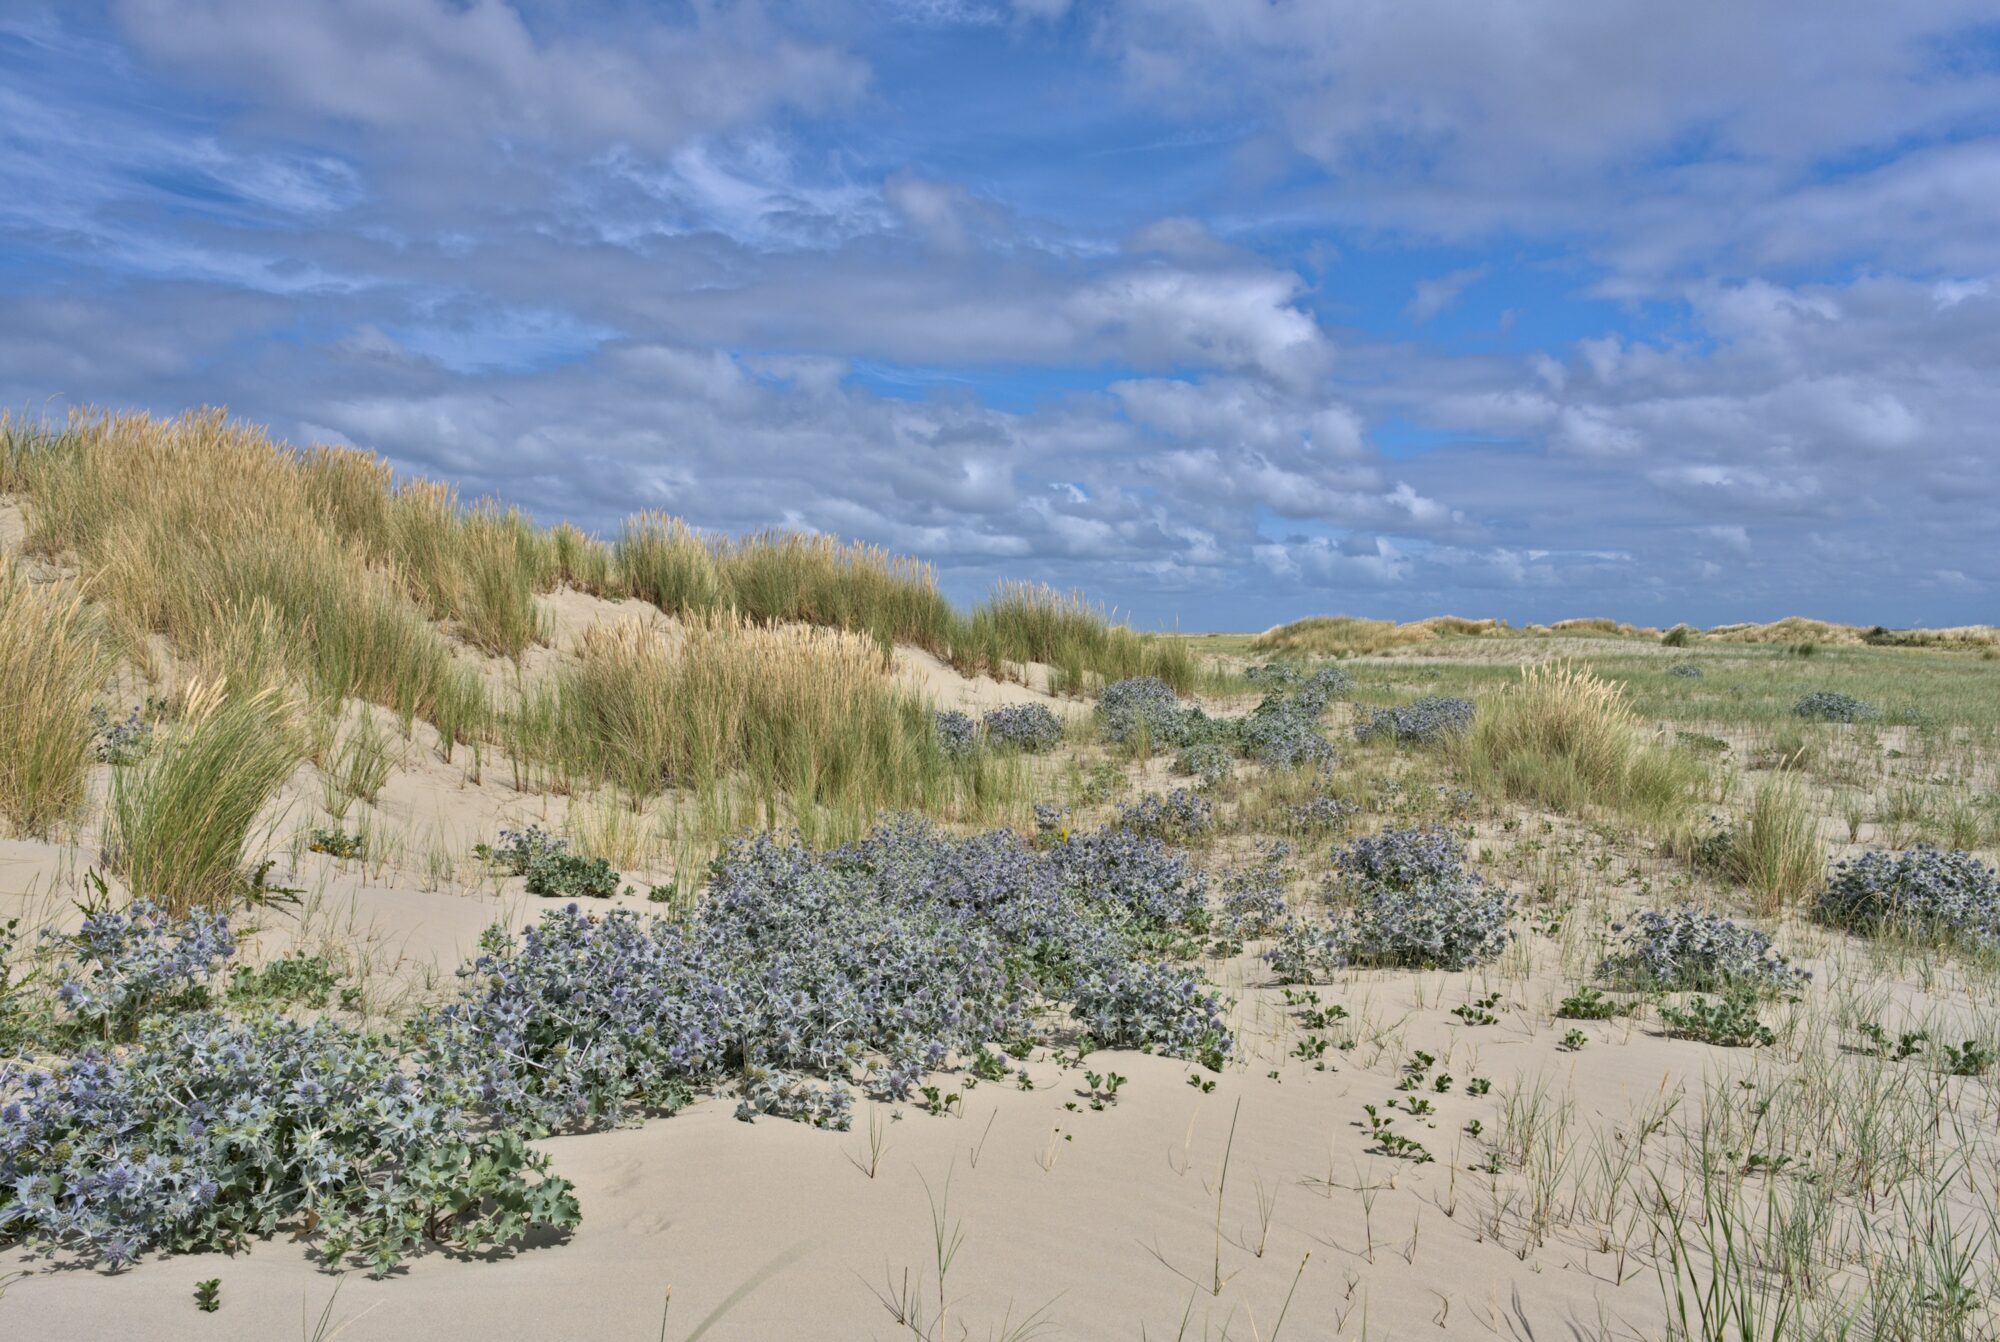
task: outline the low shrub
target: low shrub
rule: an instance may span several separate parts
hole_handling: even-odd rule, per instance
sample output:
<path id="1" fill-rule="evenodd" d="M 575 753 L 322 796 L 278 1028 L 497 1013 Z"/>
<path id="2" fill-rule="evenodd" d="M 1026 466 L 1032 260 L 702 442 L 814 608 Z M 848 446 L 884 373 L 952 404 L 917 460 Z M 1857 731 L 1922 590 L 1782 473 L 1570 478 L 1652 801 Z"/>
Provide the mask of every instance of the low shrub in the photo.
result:
<path id="1" fill-rule="evenodd" d="M 1177 844 L 1184 844 L 1203 836 L 1213 827 L 1213 808 L 1207 799 L 1192 791 L 1177 788 L 1164 795 L 1150 793 L 1119 809 L 1114 825 L 1135 834 Z"/>
<path id="2" fill-rule="evenodd" d="M 102 909 L 89 914 L 75 933 L 44 932 L 43 951 L 56 957 L 57 999 L 70 1021 L 100 1040 L 123 1041 L 133 1038 L 142 1019 L 159 1011 L 199 1009 L 207 1004 L 209 982 L 236 949 L 225 916 L 198 910 L 176 918 L 151 901 L 139 900 L 123 910 Z"/>
<path id="3" fill-rule="evenodd" d="M 1292 833 L 1313 835 L 1331 832 L 1344 827 L 1360 812 L 1360 807 L 1354 802 L 1321 794 L 1313 796 L 1302 802 L 1288 806 L 1284 813 L 1285 824 Z"/>
<path id="4" fill-rule="evenodd" d="M 327 1020 L 306 1024 L 269 1017 L 242 1022 L 202 1012 L 150 1020 L 130 1049 L 0 1075 L 0 1232 L 0 1242 L 19 1241 L 116 1268 L 145 1251 L 234 1250 L 290 1224 L 332 1265 L 355 1257 L 381 1276 L 426 1240 L 469 1253 L 517 1241 L 533 1229 L 574 1227 L 580 1212 L 570 1184 L 548 1174 L 549 1161 L 512 1132 L 489 1130 L 453 1095 L 409 1076 L 401 1055 L 384 1040 Z"/>
<path id="5" fill-rule="evenodd" d="M 1073 987 L 1073 1015 L 1084 1024 L 1092 1043 L 1100 1047 L 1154 1049 L 1220 1071 L 1231 1047 L 1226 1018 L 1214 995 L 1203 990 L 1199 976 L 1192 970 L 1148 961 L 1114 961 L 1096 967 L 1079 978 Z"/>
<path id="6" fill-rule="evenodd" d="M 1219 742 L 1207 741 L 1184 747 L 1173 761 L 1174 773 L 1192 777 L 1197 787 L 1212 788 L 1230 776 L 1235 768 L 1235 757 L 1229 749 Z"/>
<path id="7" fill-rule="evenodd" d="M 525 871 L 527 893 L 545 897 L 566 898 L 610 898 L 618 893 L 621 877 L 604 858 L 562 853 L 542 855 L 530 862 Z"/>
<path id="8" fill-rule="evenodd" d="M 1444 830 L 1390 830 L 1352 841 L 1334 853 L 1335 883 L 1340 896 L 1352 904 L 1351 954 L 1356 961 L 1397 967 L 1463 969 L 1495 959 L 1512 938 L 1506 926 L 1516 906 L 1512 893 L 1487 885 L 1478 874 L 1463 869 L 1463 845 Z"/>
<path id="9" fill-rule="evenodd" d="M 437 1014 L 426 1033 L 434 1067 L 464 1079 L 500 1115 L 539 1131 L 611 1123 L 679 1105 L 697 1088 L 737 1082 L 749 1116 L 781 1112 L 840 1127 L 850 1111 L 843 1087 L 858 1084 L 878 1095 L 905 1097 L 923 1076 L 992 1042 L 1031 1036 L 1047 1003 L 1068 1003 L 1096 1041 L 1212 1059 L 1230 1046 L 1213 1028 L 1220 1015 L 1187 972 L 1155 965 L 1149 947 L 1203 919 L 1207 883 L 1182 853 L 1120 829 L 1065 837 L 1040 852 L 1009 831 L 954 839 L 922 821 L 902 818 L 845 847 L 820 850 L 763 836 L 735 843 L 714 865 L 705 898 L 686 925 L 618 909 L 593 919 L 573 906 L 550 914 L 519 938 L 493 931 L 464 973 L 466 995 Z"/>
<path id="10" fill-rule="evenodd" d="M 1179 746 L 1187 743 L 1198 734 L 1194 724 L 1200 710 L 1183 707 L 1173 688 L 1155 677 L 1141 676 L 1117 681 L 1105 686 L 1099 695 L 1097 711 L 1104 734 L 1111 742 L 1123 744 L 1141 736 L 1155 746 Z"/>
<path id="11" fill-rule="evenodd" d="M 981 721 L 989 741 L 1027 753 L 1041 753 L 1052 749 L 1062 742 L 1064 732 L 1063 723 L 1051 709 L 1041 703 L 1020 703 L 997 708 L 986 713 Z"/>
<path id="12" fill-rule="evenodd" d="M 98 761 L 116 766 L 128 766 L 141 762 L 150 754 L 153 744 L 153 724 L 141 708 L 135 707 L 127 717 L 114 722 L 105 708 L 95 704 L 89 712 L 95 739 L 95 751 Z"/>
<path id="13" fill-rule="evenodd" d="M 1810 974 L 1794 966 L 1773 948 L 1770 937 L 1762 931 L 1719 916 L 1688 909 L 1671 912 L 1644 911 L 1626 925 L 1614 925 L 1613 932 L 1621 935 L 1620 945 L 1598 965 L 1598 974 L 1615 985 L 1657 991 L 1731 991 L 1771 995 L 1794 990 L 1809 980 Z"/>
<path id="14" fill-rule="evenodd" d="M 1690 660 L 1683 660 L 1672 663 L 1667 669 L 1668 675 L 1680 678 L 1704 678 L 1704 672 L 1698 664 Z"/>
<path id="15" fill-rule="evenodd" d="M 1354 728 L 1358 740 L 1385 738 L 1400 742 L 1433 743 L 1464 734 L 1472 725 L 1477 708 L 1469 699 L 1444 696 L 1426 696 L 1406 705 L 1368 710 Z"/>
<path id="16" fill-rule="evenodd" d="M 1792 710 L 1795 716 L 1812 721 L 1854 723 L 1879 718 L 1879 711 L 1876 706 L 1844 693 L 1829 691 L 1815 691 L 1805 695 L 1795 702 Z"/>
<path id="17" fill-rule="evenodd" d="M 939 745 L 948 757 L 961 758 L 974 752 L 978 745 L 978 724 L 967 714 L 954 710 L 934 712 L 933 721 Z"/>
<path id="18" fill-rule="evenodd" d="M 1228 872 L 1221 882 L 1222 896 L 1218 912 L 1218 929 L 1227 936 L 1236 939 L 1267 936 L 1282 928 L 1289 919 L 1290 911 L 1285 891 L 1291 873 L 1288 864 L 1292 855 L 1290 846 L 1280 841 L 1267 844 L 1260 851 L 1256 860 Z"/>
<path id="19" fill-rule="evenodd" d="M 1979 948 L 2000 948 L 2000 882 L 1994 870 L 1967 851 L 1920 848 L 1896 854 L 1874 850 L 1839 864 L 1813 907 L 1814 918 L 1827 925 L 1868 935 L 1894 931 L 1924 939 L 1955 941 Z"/>
<path id="20" fill-rule="evenodd" d="M 1349 962 L 1350 948 L 1347 923 L 1342 920 L 1315 922 L 1293 919 L 1279 927 L 1275 942 L 1263 955 L 1278 984 L 1301 984 L 1325 982 L 1345 968 Z"/>
<path id="21" fill-rule="evenodd" d="M 1294 920 L 1283 927 L 1266 958 L 1280 982 L 1312 982 L 1351 962 L 1386 967 L 1464 969 L 1495 959 L 1512 938 L 1507 926 L 1516 905 L 1512 893 L 1487 885 L 1478 874 L 1465 870 L 1463 846 L 1445 830 L 1390 830 L 1352 841 L 1333 852 L 1333 871 L 1323 896 L 1333 912 L 1325 923 Z"/>

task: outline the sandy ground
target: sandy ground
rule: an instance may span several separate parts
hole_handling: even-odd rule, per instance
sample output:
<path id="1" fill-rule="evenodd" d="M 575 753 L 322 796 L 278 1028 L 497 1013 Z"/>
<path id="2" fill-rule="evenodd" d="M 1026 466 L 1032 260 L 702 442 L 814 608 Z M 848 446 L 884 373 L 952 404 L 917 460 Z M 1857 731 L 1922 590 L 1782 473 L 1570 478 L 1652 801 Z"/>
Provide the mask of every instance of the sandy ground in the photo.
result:
<path id="1" fill-rule="evenodd" d="M 1485 1149 L 1466 1126 L 1497 1130 L 1504 1095 L 1544 1093 L 1565 1119 L 1578 1169 L 1618 1152 L 1664 1103 L 1698 1103 L 1704 1083 L 1746 1060 L 1639 1024 L 1554 1021 L 1552 1005 L 1573 982 L 1559 945 L 1521 919 L 1518 947 L 1490 969 L 1470 974 L 1357 972 L 1319 990 L 1351 1018 L 1325 1033 L 1355 1046 L 1327 1052 L 1325 1071 L 1293 1053 L 1303 1033 L 1252 951 L 1207 967 L 1232 1004 L 1240 1052 L 1205 1094 L 1188 1064 L 1136 1054 L 1093 1054 L 1084 1065 L 1130 1077 L 1115 1107 L 1091 1111 L 1079 1066 L 1033 1058 L 1034 1090 L 942 1076 L 963 1102 L 942 1118 L 910 1106 L 861 1106 L 851 1133 L 825 1133 L 774 1119 L 742 1124 L 725 1098 L 629 1129 L 556 1138 L 543 1144 L 580 1196 L 584 1222 L 573 1236 L 472 1262 L 427 1252 L 385 1282 L 329 1270 L 284 1238 L 236 1254 L 153 1258 L 115 1275 L 0 1254 L 0 1340 L 345 1338 L 350 1342 L 536 1339 L 1002 1339 L 1272 1338 L 1282 1315 L 1284 1338 L 1657 1338 L 1663 1330 L 1662 1290 L 1651 1263 L 1631 1253 L 1644 1221 L 1608 1235 L 1575 1218 L 1538 1229 L 1533 1174 L 1475 1172 Z M 571 800 L 515 791 L 505 764 L 442 760 L 421 726 L 374 806 L 362 809 L 393 838 L 390 857 L 370 866 L 305 855 L 289 837 L 316 814 L 319 778 L 303 765 L 268 821 L 282 876 L 307 891 L 301 912 L 262 914 L 249 957 L 332 944 L 347 948 L 381 1006 L 444 992 L 485 926 L 533 919 L 540 902 L 462 859 L 504 824 L 564 825 Z M 65 844 L 0 841 L 0 919 L 61 925 L 97 852 L 89 826 Z M 977 712 L 1007 702 L 1043 701 L 1067 714 L 1086 710 L 1045 695 L 1046 671 L 1029 667 L 1025 683 L 965 678 L 924 652 L 899 649 L 894 673 L 940 705 Z M 1437 1157 L 1426 1165 L 1370 1153 L 1363 1105 L 1388 1106 L 1404 1061 L 1422 1049 L 1454 1083 L 1425 1093 L 1436 1113 L 1397 1122 Z M 521 673 L 539 675 L 589 628 L 640 609 L 571 592 L 543 599 L 553 645 L 529 652 Z M 1452 1010 L 1494 991 L 1503 997 L 1495 1024 L 1467 1025 Z M 221 1279 L 219 1313 L 194 1308 L 196 1281 Z M 936 1243 L 963 1237 L 941 1288 Z M 18 532 L 19 514 L 0 503 L 0 545 Z M 1589 1038 L 1581 1052 L 1559 1046 L 1573 1025 Z M 1148 786 L 1169 785 L 1161 758 L 1144 775 Z M 1468 1094 L 1471 1077 L 1490 1079 L 1491 1094 Z M 1501 877 L 1525 893 L 1531 872 Z"/>
<path id="2" fill-rule="evenodd" d="M 845 1135 L 772 1120 L 743 1124 L 722 1099 L 632 1129 L 557 1138 L 543 1144 L 578 1190 L 584 1222 L 572 1238 L 473 1263 L 428 1253 L 385 1282 L 327 1273 L 298 1244 L 274 1240 L 242 1254 L 153 1259 L 114 1277 L 11 1257 L 0 1270 L 28 1272 L 0 1297 L 0 1332 L 36 1339 L 307 1337 L 329 1299 L 343 1339 L 656 1338 L 671 1287 L 667 1337 L 681 1338 L 732 1299 L 705 1337 L 737 1339 L 909 1337 L 882 1300 L 913 1289 L 932 1320 L 939 1312 L 933 1214 L 964 1236 L 945 1288 L 946 1324 L 925 1336 L 995 1338 L 1033 1317 L 1055 1338 L 1175 1337 L 1190 1309 L 1189 1337 L 1267 1337 L 1296 1278 L 1288 1336 L 1388 1338 L 1595 1335 L 1601 1317 L 1647 1337 L 1660 1318 L 1655 1277 L 1594 1244 L 1555 1239 L 1523 1252 L 1515 1177 L 1471 1173 L 1477 1146 L 1457 1135 L 1469 1119 L 1495 1126 L 1498 1095 L 1434 1094 L 1434 1127 L 1412 1126 L 1438 1158 L 1423 1166 L 1365 1153 L 1362 1105 L 1388 1103 L 1406 1049 L 1431 1051 L 1456 1077 L 1489 1076 L 1498 1091 L 1536 1081 L 1569 1095 L 1587 1122 L 1620 1125 L 1671 1085 L 1708 1067 L 1714 1051 L 1615 1025 L 1589 1029 L 1628 1037 L 1620 1048 L 1562 1053 L 1532 980 L 1501 989 L 1524 1004 L 1491 1026 L 1467 1027 L 1448 1013 L 1492 985 L 1495 975 L 1365 974 L 1322 992 L 1349 1010 L 1358 1044 L 1321 1071 L 1289 1054 L 1299 1032 L 1248 956 L 1210 966 L 1235 999 L 1243 1052 L 1206 1094 L 1188 1085 L 1189 1065 L 1137 1054 L 1092 1054 L 1087 1065 L 1130 1077 L 1115 1108 L 1089 1110 L 1080 1069 L 1034 1061 L 1035 1091 L 946 1077 L 965 1103 L 943 1118 L 910 1106 L 864 1108 Z M 348 875 L 321 881 L 313 920 L 408 974 L 448 976 L 488 920 L 532 917 L 532 903 L 508 893 L 442 895 Z M 42 845 L 0 845 L 0 908 L 23 908 L 77 860 Z M 192 1307 L 194 1282 L 220 1276 L 224 1308 L 211 1317 Z M 259 949 L 293 938 L 278 918 Z M 871 1123 L 884 1148 L 869 1177 Z"/>

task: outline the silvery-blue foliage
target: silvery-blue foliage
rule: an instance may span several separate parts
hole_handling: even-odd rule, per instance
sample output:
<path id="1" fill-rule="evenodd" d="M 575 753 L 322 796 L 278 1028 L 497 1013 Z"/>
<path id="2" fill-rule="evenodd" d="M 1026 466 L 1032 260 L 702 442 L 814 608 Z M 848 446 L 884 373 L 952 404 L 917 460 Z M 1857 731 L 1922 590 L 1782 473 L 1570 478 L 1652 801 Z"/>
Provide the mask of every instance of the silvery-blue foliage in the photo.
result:
<path id="1" fill-rule="evenodd" d="M 1672 663 L 1667 669 L 1667 675 L 1683 678 L 1702 678 L 1704 673 L 1701 667 L 1696 663 L 1690 660 L 1682 660 Z"/>
<path id="2" fill-rule="evenodd" d="M 208 1012 L 149 1019 L 132 1047 L 110 1054 L 89 1053 L 45 1067 L 0 1067 L 0 1242 L 21 1241 L 115 1267 L 148 1250 L 230 1249 L 289 1224 L 298 1226 L 330 1263 L 357 1257 L 379 1275 L 427 1239 L 469 1251 L 518 1240 L 532 1228 L 576 1225 L 579 1210 L 568 1182 L 547 1176 L 548 1162 L 512 1132 L 490 1130 L 448 1092 L 421 1083 L 387 1042 L 331 1021 L 233 1020 Z"/>
<path id="3" fill-rule="evenodd" d="M 1263 937 L 1274 933 L 1288 921 L 1290 913 L 1285 891 L 1290 877 L 1291 846 L 1281 841 L 1272 841 L 1261 846 L 1255 860 L 1226 873 L 1221 883 L 1222 896 L 1218 912 L 1218 929 L 1233 938 Z"/>
<path id="4" fill-rule="evenodd" d="M 976 749 L 978 741 L 978 725 L 968 714 L 954 710 L 935 712 L 933 716 L 935 732 L 941 749 L 948 757 L 962 757 Z"/>
<path id="5" fill-rule="evenodd" d="M 1358 961 L 1394 966 L 1464 969 L 1495 959 L 1512 938 L 1506 926 L 1516 906 L 1512 893 L 1486 884 L 1478 874 L 1465 869 L 1463 844 L 1443 829 L 1404 829 L 1356 839 L 1334 852 L 1334 894 L 1353 909 L 1349 953 Z"/>
<path id="6" fill-rule="evenodd" d="M 1644 911 L 1627 924 L 1615 925 L 1612 930 L 1622 936 L 1617 949 L 1599 964 L 1599 975 L 1614 983 L 1663 991 L 1751 991 L 1765 993 L 1785 992 L 1804 984 L 1810 977 L 1774 949 L 1769 935 L 1729 919 L 1690 908 L 1670 912 Z"/>
<path id="7" fill-rule="evenodd" d="M 1106 738 L 1121 743 L 1141 734 L 1156 745 L 1181 745 L 1191 739 L 1191 714 L 1198 711 L 1183 707 L 1171 686 L 1154 677 L 1141 676 L 1110 683 L 1103 688 L 1098 698 L 1098 713 Z"/>
<path id="8" fill-rule="evenodd" d="M 1231 775 L 1235 765 L 1235 757 L 1225 745 L 1216 741 L 1204 741 L 1184 747 L 1175 758 L 1173 768 L 1177 774 L 1191 776 L 1197 787 L 1207 788 L 1213 787 Z"/>
<path id="9" fill-rule="evenodd" d="M 1915 935 L 1959 940 L 1978 946 L 2000 947 L 2000 883 L 1994 870 L 1969 852 L 1920 848 L 1899 854 L 1876 851 L 1839 863 L 1814 908 L 1815 917 L 1826 924 L 1870 935 L 1894 928 Z"/>
<path id="10" fill-rule="evenodd" d="M 1361 810 L 1359 806 L 1350 801 L 1321 794 L 1287 807 L 1285 813 L 1286 823 L 1293 831 L 1306 834 L 1326 833 L 1342 827 Z"/>
<path id="11" fill-rule="evenodd" d="M 1193 970 L 1150 961 L 1116 960 L 1098 964 L 1077 978 L 1073 988 L 1073 1012 L 1097 1046 L 1158 1051 L 1219 1069 L 1234 1045 L 1221 1006 Z"/>
<path id="12" fill-rule="evenodd" d="M 1364 740 L 1386 737 L 1402 742 L 1432 743 L 1470 730 L 1476 710 L 1471 700 L 1445 696 L 1428 696 L 1404 705 L 1367 711 L 1355 727 L 1357 738 Z"/>
<path id="13" fill-rule="evenodd" d="M 1119 809 L 1113 825 L 1137 835 L 1158 839 L 1171 843 L 1186 843 L 1207 833 L 1213 826 L 1213 809 L 1207 798 L 1186 789 L 1176 788 L 1165 794 L 1148 793 Z"/>
<path id="14" fill-rule="evenodd" d="M 993 709 L 984 715 L 982 723 L 989 740 L 1028 753 L 1039 753 L 1052 749 L 1061 742 L 1064 734 L 1063 724 L 1052 710 L 1040 703 L 1020 703 Z"/>
<path id="15" fill-rule="evenodd" d="M 1320 719 L 1335 696 L 1351 688 L 1351 678 L 1338 666 L 1324 666 L 1308 671 L 1283 663 L 1251 669 L 1248 678 L 1271 687 L 1253 712 L 1234 722 L 1236 745 L 1245 755 L 1270 765 L 1285 767 L 1307 765 L 1326 768 L 1338 763 L 1338 755 L 1319 728 Z"/>
<path id="16" fill-rule="evenodd" d="M 1350 952 L 1348 922 L 1337 917 L 1330 920 L 1291 919 L 1280 926 L 1273 944 L 1263 953 L 1275 981 L 1281 984 L 1301 984 L 1327 981 L 1348 965 Z"/>
<path id="17" fill-rule="evenodd" d="M 957 839 L 918 819 L 902 817 L 847 846 L 821 851 L 766 835 L 737 842 L 714 866 L 704 900 L 687 926 L 622 910 L 591 918 L 572 907 L 550 915 L 519 938 L 497 934 L 466 972 L 466 996 L 439 1013 L 431 1032 L 432 1059 L 442 1072 L 465 1077 L 490 1108 L 539 1130 L 602 1124 L 677 1105 L 695 1088 L 738 1081 L 746 1117 L 776 1112 L 836 1126 L 847 1120 L 844 1084 L 902 1097 L 926 1074 L 993 1041 L 1028 1037 L 1044 1003 L 1072 1000 L 1087 979 L 1103 1002 L 1127 1002 L 1136 984 L 1157 998 L 1169 981 L 1140 973 L 1141 941 L 1197 920 L 1206 908 L 1206 879 L 1177 849 L 1121 829 L 1069 836 L 1040 852 L 1009 830 Z M 1171 1013 L 1112 1017 L 1171 1021 L 1176 1032 L 1134 1041 L 1129 1020 L 1119 1038 L 1173 1052 L 1192 1046 L 1180 1023 L 1207 1010 L 1191 998 Z"/>
<path id="18" fill-rule="evenodd" d="M 1816 721 L 1851 723 L 1874 719 L 1880 715 L 1876 706 L 1844 693 L 1829 691 L 1814 691 L 1803 696 L 1794 704 L 1793 711 L 1796 716 Z"/>
<path id="19" fill-rule="evenodd" d="M 75 933 L 44 932 L 44 950 L 59 955 L 57 999 L 73 1020 L 105 1038 L 127 1038 L 143 1017 L 158 1010 L 195 1008 L 206 1003 L 208 983 L 236 949 L 225 916 L 198 910 L 177 919 L 153 902 L 141 899 L 122 910 L 103 909 L 90 913 Z"/>

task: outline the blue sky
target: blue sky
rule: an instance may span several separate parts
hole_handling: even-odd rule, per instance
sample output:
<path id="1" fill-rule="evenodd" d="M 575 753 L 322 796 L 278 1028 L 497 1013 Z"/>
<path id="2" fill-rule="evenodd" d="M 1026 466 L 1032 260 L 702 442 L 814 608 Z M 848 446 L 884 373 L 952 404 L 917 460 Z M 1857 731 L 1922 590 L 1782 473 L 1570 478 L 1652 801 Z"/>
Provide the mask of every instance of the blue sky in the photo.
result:
<path id="1" fill-rule="evenodd" d="M 1143 626 L 1248 629 L 1315 612 L 1716 622 L 1797 614 L 1892 625 L 1993 620 L 1999 588 L 2000 32 L 1989 3 L 1821 4 L 1387 0 L 831 0 L 818 4 L 499 0 L 73 0 L 0 4 L 0 403 L 20 412 L 222 404 L 292 440 L 365 444 L 405 467 L 601 530 L 648 506 L 715 528 L 812 527 L 923 555 L 962 600 L 1009 576 L 1081 588 Z"/>

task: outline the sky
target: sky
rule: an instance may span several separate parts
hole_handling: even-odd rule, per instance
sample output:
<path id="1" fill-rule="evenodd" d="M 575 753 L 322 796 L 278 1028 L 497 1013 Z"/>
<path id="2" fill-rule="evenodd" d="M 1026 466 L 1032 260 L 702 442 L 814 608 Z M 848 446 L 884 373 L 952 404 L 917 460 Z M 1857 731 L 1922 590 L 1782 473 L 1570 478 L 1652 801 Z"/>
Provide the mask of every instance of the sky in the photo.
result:
<path id="1" fill-rule="evenodd" d="M 785 527 L 829 532 L 927 558 L 955 599 L 976 600 L 1004 577 L 1078 588 L 1142 628 L 1251 629 L 1314 613 L 1714 623 L 1795 615 L 1900 626 L 2000 619 L 2000 14 L 1991 1 L 1566 0 L 691 0 L 0 0 L 0 407 L 59 418 L 74 407 L 227 408 L 289 440 L 368 446 L 403 468 L 604 532 L 652 507 L 726 533 Z"/>

